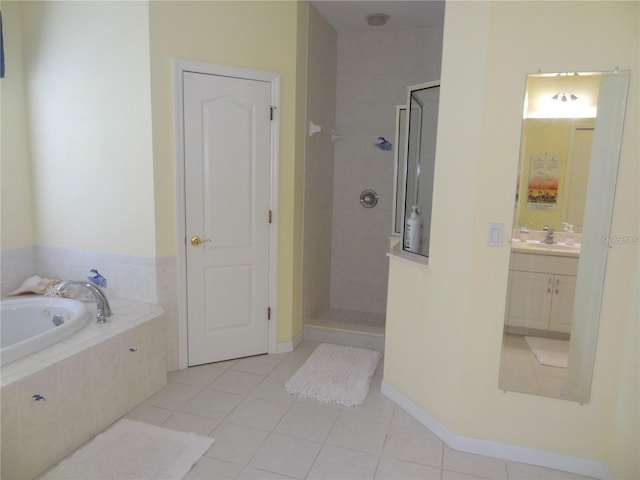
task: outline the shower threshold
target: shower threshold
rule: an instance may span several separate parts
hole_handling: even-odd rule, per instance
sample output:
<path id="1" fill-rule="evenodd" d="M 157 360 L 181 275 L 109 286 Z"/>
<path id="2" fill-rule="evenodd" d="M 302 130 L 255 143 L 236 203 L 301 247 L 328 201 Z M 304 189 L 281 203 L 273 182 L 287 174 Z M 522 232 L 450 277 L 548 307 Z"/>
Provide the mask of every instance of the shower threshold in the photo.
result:
<path id="1" fill-rule="evenodd" d="M 385 315 L 358 311 L 335 309 L 330 309 L 318 318 L 306 319 L 303 325 L 303 337 L 306 339 L 364 348 L 368 348 L 384 351 Z"/>

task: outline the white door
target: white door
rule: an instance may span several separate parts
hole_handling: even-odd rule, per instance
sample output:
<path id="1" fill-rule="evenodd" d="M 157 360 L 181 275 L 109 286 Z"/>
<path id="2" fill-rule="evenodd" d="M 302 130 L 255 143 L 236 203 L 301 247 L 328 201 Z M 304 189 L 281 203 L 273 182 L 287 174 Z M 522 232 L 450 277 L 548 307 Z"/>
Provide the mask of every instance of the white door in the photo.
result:
<path id="1" fill-rule="evenodd" d="M 265 353 L 269 350 L 269 257 L 271 161 L 271 86 L 269 82 L 189 72 L 183 72 L 184 127 L 186 264 L 188 364 L 193 365 Z"/>
<path id="2" fill-rule="evenodd" d="M 582 232 L 584 213 L 584 208 L 586 201 L 588 179 L 592 149 L 594 130 L 593 128 L 577 128 L 572 132 L 571 139 L 570 152 L 565 177 L 566 193 L 563 220 L 572 225 L 578 232 Z"/>

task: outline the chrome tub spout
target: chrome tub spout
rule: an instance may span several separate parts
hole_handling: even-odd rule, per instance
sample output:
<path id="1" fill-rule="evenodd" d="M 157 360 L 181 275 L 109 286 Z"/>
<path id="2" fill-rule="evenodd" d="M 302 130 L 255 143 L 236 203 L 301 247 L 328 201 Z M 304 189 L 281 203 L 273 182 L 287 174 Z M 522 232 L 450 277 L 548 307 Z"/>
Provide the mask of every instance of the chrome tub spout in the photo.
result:
<path id="1" fill-rule="evenodd" d="M 90 291 L 96 300 L 97 312 L 97 323 L 105 323 L 107 317 L 112 316 L 111 308 L 105 294 L 100 288 L 93 284 L 88 282 L 75 280 L 69 280 L 59 284 L 54 288 L 61 293 L 70 285 L 78 285 L 84 287 Z"/>

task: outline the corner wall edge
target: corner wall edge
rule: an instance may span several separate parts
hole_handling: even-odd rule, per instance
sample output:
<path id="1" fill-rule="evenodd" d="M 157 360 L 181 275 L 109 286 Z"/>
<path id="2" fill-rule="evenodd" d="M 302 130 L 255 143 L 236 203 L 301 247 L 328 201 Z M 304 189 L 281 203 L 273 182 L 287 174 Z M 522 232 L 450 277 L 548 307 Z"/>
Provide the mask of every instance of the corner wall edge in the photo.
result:
<path id="1" fill-rule="evenodd" d="M 381 393 L 391 400 L 413 417 L 441 440 L 449 447 L 458 451 L 486 456 L 559 470 L 606 480 L 612 480 L 612 474 L 606 463 L 598 461 L 530 448 L 459 435 L 452 432 L 443 424 L 437 420 L 433 416 L 385 382 L 381 384 Z"/>

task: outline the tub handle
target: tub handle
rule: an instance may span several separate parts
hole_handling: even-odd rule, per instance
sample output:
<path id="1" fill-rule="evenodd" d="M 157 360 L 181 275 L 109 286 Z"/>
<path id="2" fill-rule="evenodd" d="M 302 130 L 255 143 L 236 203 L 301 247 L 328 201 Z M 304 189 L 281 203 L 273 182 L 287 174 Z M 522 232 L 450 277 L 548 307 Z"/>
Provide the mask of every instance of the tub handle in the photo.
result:
<path id="1" fill-rule="evenodd" d="M 42 400 L 46 401 L 46 399 L 43 395 L 37 394 L 35 394 L 31 396 L 34 400 L 35 401 L 42 401 Z"/>

